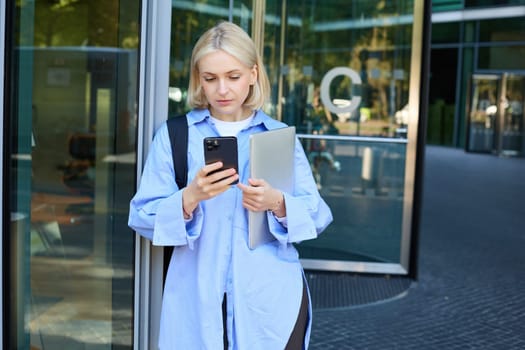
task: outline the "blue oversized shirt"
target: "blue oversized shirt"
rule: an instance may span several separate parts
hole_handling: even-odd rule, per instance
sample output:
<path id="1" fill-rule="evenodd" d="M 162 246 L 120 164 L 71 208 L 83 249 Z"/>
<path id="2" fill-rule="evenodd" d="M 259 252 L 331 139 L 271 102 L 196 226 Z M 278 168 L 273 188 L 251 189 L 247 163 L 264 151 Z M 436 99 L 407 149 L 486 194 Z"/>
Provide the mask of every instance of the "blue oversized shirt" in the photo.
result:
<path id="1" fill-rule="evenodd" d="M 221 349 L 223 341 L 222 303 L 225 292 L 227 296 L 227 329 L 230 349 L 284 349 L 296 321 L 302 296 L 303 273 L 296 250 L 292 243 L 315 238 L 332 220 L 331 211 L 320 196 L 300 142 L 296 141 L 295 158 L 295 193 L 284 193 L 287 216 L 285 228 L 271 213 L 267 214 L 270 230 L 277 240 L 260 246 L 252 250 L 248 248 L 248 230 L 247 211 L 242 205 L 242 192 L 235 186 L 214 198 L 200 202 L 189 221 L 184 220 L 182 208 L 182 190 L 176 186 L 168 132 L 165 122 L 155 134 L 142 175 L 140 185 L 130 204 L 129 226 L 158 246 L 175 246 L 165 282 L 160 326 L 159 349 Z M 204 165 L 203 137 L 219 136 L 206 108 L 188 112 L 188 184 Z M 286 126 L 257 110 L 252 122 L 237 134 L 240 182 L 247 184 L 249 174 L 249 134 Z M 311 311 L 306 340 L 308 344 L 311 324 Z"/>

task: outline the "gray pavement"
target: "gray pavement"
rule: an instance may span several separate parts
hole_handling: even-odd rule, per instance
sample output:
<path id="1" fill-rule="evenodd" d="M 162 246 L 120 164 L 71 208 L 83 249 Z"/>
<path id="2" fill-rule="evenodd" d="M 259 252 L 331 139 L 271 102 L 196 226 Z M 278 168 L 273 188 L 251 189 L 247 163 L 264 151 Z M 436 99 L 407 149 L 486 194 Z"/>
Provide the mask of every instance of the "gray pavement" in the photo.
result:
<path id="1" fill-rule="evenodd" d="M 313 330 L 309 349 L 382 349 L 525 349 L 525 158 L 503 158 L 492 155 L 467 153 L 462 150 L 430 146 L 426 149 L 422 214 L 421 218 L 418 279 L 397 296 L 356 306 L 314 309 Z M 370 283 L 370 276 L 353 276 L 353 283 Z M 349 278 L 340 274 L 333 274 L 330 279 Z"/>

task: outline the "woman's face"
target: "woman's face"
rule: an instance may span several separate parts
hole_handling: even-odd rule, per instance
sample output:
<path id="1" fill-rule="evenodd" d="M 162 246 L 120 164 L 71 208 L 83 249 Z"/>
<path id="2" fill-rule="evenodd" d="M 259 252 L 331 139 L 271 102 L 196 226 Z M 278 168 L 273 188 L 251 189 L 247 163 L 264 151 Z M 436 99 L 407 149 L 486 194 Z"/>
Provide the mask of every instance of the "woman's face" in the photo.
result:
<path id="1" fill-rule="evenodd" d="M 201 58 L 198 63 L 198 67 L 200 83 L 210 107 L 210 111 L 213 117 L 226 121 L 236 121 L 244 119 L 250 115 L 252 111 L 242 107 L 249 93 L 251 85 L 255 84 L 257 77 L 257 72 L 256 67 L 248 68 L 234 57 L 221 50 L 217 50 Z"/>

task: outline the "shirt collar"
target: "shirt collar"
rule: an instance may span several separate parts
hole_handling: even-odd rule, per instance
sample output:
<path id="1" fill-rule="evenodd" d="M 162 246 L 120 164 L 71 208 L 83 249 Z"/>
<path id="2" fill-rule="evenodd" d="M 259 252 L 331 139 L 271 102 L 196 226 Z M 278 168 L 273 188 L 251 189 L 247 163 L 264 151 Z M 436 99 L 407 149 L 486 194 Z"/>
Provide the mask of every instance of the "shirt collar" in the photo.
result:
<path id="1" fill-rule="evenodd" d="M 274 129 L 280 127 L 281 125 L 278 121 L 270 117 L 260 109 L 255 111 L 255 115 L 250 124 L 250 126 L 256 126 L 262 123 L 267 130 Z M 210 113 L 208 109 L 194 109 L 187 113 L 188 125 L 193 125 L 201 122 L 210 117 Z"/>

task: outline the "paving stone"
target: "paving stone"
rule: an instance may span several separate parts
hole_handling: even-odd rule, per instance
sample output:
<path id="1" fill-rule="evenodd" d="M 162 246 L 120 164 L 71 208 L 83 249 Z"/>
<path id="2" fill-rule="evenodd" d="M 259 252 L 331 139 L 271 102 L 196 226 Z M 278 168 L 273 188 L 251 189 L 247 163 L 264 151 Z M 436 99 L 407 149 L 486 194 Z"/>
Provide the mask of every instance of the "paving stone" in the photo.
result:
<path id="1" fill-rule="evenodd" d="M 401 286 L 407 291 L 396 299 L 385 291 L 385 276 L 376 276 L 377 281 L 371 281 L 372 276 L 361 276 L 338 274 L 316 275 L 317 281 L 324 279 L 346 294 L 346 299 L 341 297 L 337 302 L 321 298 L 314 304 L 313 325 L 310 350 L 342 349 L 355 350 L 434 349 L 491 349 L 520 350 L 525 349 L 525 231 L 525 158 L 504 158 L 488 155 L 467 153 L 462 150 L 428 146 L 426 152 L 423 203 L 420 233 L 419 272 L 417 281 Z M 382 293 L 377 293 L 367 301 L 367 288 L 375 283 L 382 286 Z M 355 288 L 360 295 L 352 299 L 346 288 Z M 399 280 L 392 279 L 392 290 L 399 290 Z M 385 295 L 385 302 L 376 302 Z"/>

